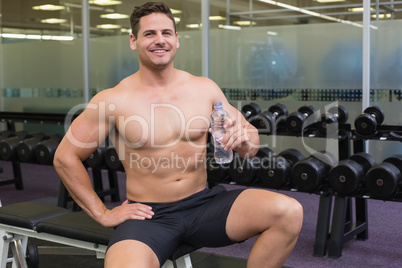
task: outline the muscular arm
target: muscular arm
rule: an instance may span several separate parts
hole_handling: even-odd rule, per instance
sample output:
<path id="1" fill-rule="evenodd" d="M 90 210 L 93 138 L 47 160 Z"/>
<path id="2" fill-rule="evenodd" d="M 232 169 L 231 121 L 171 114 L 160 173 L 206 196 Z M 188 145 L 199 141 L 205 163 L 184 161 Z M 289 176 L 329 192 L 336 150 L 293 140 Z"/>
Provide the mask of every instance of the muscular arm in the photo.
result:
<path id="1" fill-rule="evenodd" d="M 107 209 L 94 190 L 89 176 L 83 162 L 107 137 L 110 129 L 109 125 L 114 123 L 109 121 L 110 116 L 107 113 L 107 109 L 103 109 L 106 102 L 102 100 L 102 94 L 98 95 L 88 105 L 81 115 L 75 119 L 57 149 L 54 160 L 54 166 L 61 179 L 71 196 L 86 213 L 101 224 L 110 227 L 115 226 L 127 219 L 132 218 L 142 219 L 149 216 L 150 208 L 139 204 L 135 206 L 129 205 L 126 201 L 123 205 L 111 210 Z M 145 211 L 144 214 L 141 210 Z"/>
<path id="2" fill-rule="evenodd" d="M 213 94 L 213 102 L 222 102 L 224 108 L 229 114 L 230 119 L 231 117 L 231 122 L 226 122 L 224 127 L 227 129 L 227 134 L 222 141 L 222 145 L 227 149 L 231 149 L 237 152 L 240 157 L 245 158 L 250 158 L 254 156 L 258 151 L 260 146 L 260 141 L 259 137 L 258 130 L 246 120 L 239 110 L 238 110 L 230 104 L 223 93 L 219 87 L 212 82 Z"/>
<path id="3" fill-rule="evenodd" d="M 54 162 L 54 166 L 62 181 L 72 197 L 82 209 L 94 219 L 98 220 L 106 209 L 106 208 L 93 189 L 91 181 L 86 169 L 82 163 L 99 145 L 99 134 L 100 124 L 106 124 L 99 120 L 97 105 L 92 101 L 83 113 L 74 120 L 60 144 L 55 154 Z"/>

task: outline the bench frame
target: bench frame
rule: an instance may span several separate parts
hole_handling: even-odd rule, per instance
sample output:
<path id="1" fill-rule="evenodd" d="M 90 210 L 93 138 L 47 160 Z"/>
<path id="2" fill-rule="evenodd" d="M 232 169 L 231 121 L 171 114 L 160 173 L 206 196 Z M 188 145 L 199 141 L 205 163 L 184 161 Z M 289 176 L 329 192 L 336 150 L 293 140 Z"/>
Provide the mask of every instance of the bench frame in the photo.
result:
<path id="1" fill-rule="evenodd" d="M 42 232 L 36 232 L 35 230 L 8 225 L 0 223 L 0 268 L 6 268 L 8 262 L 12 262 L 12 267 L 17 268 L 21 267 L 23 268 L 28 267 L 25 257 L 28 243 L 28 238 L 35 238 L 41 240 L 47 241 L 91 251 L 95 253 L 97 258 L 104 258 L 106 253 L 107 245 L 102 245 L 84 241 L 51 234 Z M 168 260 L 166 262 L 161 268 L 193 268 L 189 254 L 186 254 L 174 261 Z M 8 259 L 9 249 L 11 249 L 13 257 Z"/>

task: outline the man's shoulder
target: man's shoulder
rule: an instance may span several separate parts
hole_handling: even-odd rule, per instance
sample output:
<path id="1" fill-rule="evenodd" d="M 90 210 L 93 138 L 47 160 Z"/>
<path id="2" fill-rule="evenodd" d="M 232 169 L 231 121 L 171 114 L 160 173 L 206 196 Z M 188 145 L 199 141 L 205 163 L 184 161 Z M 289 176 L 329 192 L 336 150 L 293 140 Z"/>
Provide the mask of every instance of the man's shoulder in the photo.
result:
<path id="1" fill-rule="evenodd" d="M 120 94 L 127 90 L 127 88 L 131 88 L 135 87 L 136 84 L 132 76 L 129 76 L 120 81 L 118 84 L 113 87 L 105 89 L 97 93 L 97 95 L 101 98 L 111 98 L 114 96 L 116 96 L 116 92 Z"/>
<path id="2" fill-rule="evenodd" d="M 96 104 L 104 103 L 104 105 L 107 105 L 113 103 L 117 103 L 122 97 L 123 88 L 120 86 L 116 85 L 115 87 L 105 89 L 95 94 L 91 100 L 91 103 Z"/>
<path id="3" fill-rule="evenodd" d="M 207 77 L 201 76 L 197 76 L 190 73 L 186 71 L 180 70 L 179 69 L 180 74 L 182 78 L 182 79 L 187 80 L 185 79 L 192 81 L 192 82 L 201 83 L 214 83 L 213 80 Z"/>

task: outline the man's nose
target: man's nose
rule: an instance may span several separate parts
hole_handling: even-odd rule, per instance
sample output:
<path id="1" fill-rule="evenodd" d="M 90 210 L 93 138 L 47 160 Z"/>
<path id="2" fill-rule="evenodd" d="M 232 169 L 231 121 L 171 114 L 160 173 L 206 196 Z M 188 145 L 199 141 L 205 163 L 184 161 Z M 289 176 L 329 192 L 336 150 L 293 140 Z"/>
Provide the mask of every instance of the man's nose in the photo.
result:
<path id="1" fill-rule="evenodd" d="M 165 39 L 162 33 L 158 33 L 156 36 L 155 43 L 156 44 L 162 45 L 165 44 Z"/>

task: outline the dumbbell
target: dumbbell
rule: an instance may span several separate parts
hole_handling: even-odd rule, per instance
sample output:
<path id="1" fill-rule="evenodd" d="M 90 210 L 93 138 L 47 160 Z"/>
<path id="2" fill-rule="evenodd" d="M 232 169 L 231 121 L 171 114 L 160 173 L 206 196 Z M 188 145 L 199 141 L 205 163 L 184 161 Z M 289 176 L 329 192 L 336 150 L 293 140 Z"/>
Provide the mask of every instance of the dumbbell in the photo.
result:
<path id="1" fill-rule="evenodd" d="M 326 114 L 321 115 L 321 121 L 319 122 L 318 127 L 319 132 L 323 133 L 324 134 L 329 133 L 333 133 L 337 132 L 339 125 L 339 124 L 343 124 L 347 122 L 349 116 L 348 112 L 346 108 L 340 105 L 339 106 L 335 106 L 330 108 Z"/>
<path id="2" fill-rule="evenodd" d="M 106 165 L 111 169 L 114 170 L 124 170 L 123 166 L 120 160 L 116 150 L 115 147 L 112 146 L 107 148 L 104 156 L 105 156 Z"/>
<path id="3" fill-rule="evenodd" d="M 35 155 L 37 160 L 39 164 L 52 165 L 53 163 L 54 155 L 59 144 L 62 138 L 62 136 L 58 134 L 52 134 L 49 139 L 44 140 L 38 143 L 38 144 L 35 150 Z"/>
<path id="4" fill-rule="evenodd" d="M 321 151 L 323 152 L 317 152 L 309 157 L 297 162 L 292 168 L 292 180 L 297 189 L 304 192 L 311 192 L 317 189 L 323 182 L 325 178 L 327 178 L 330 169 L 337 164 L 335 157 L 329 152 Z"/>
<path id="5" fill-rule="evenodd" d="M 369 191 L 375 199 L 388 200 L 393 198 L 397 192 L 398 188 L 402 187 L 402 155 L 397 154 L 387 158 L 381 163 L 371 168 L 366 174 L 366 185 Z"/>
<path id="6" fill-rule="evenodd" d="M 266 147 L 262 147 L 253 158 L 248 159 L 242 158 L 235 153 L 233 160 L 229 165 L 229 175 L 232 181 L 240 185 L 250 185 L 258 179 L 259 171 L 260 173 L 261 163 L 263 158 L 268 158 L 274 154 L 272 150 Z"/>
<path id="7" fill-rule="evenodd" d="M 14 131 L 6 130 L 5 131 L 1 131 L 0 134 L 0 141 L 10 137 L 15 136 L 15 132 Z"/>
<path id="8" fill-rule="evenodd" d="M 106 147 L 104 146 L 99 146 L 84 162 L 88 167 L 93 168 L 100 169 L 105 167 L 106 165 L 105 155 L 106 151 Z"/>
<path id="9" fill-rule="evenodd" d="M 16 150 L 19 161 L 24 162 L 34 162 L 36 161 L 35 152 L 37 146 L 40 142 L 51 138 L 51 137 L 41 132 L 36 133 L 32 134 L 32 136 L 21 141 L 17 146 Z"/>
<path id="10" fill-rule="evenodd" d="M 374 134 L 377 130 L 378 126 L 382 124 L 384 120 L 384 114 L 382 110 L 378 107 L 377 106 L 373 106 L 365 109 L 363 113 L 356 117 L 354 124 L 356 132 L 357 133 L 363 135 L 370 135 Z"/>
<path id="11" fill-rule="evenodd" d="M 290 114 L 287 118 L 285 122 L 288 131 L 295 133 L 301 133 L 304 128 L 304 125 L 308 120 L 312 122 L 316 120 L 316 109 L 312 106 L 301 106 L 297 111 Z"/>
<path id="12" fill-rule="evenodd" d="M 329 173 L 329 181 L 330 185 L 334 191 L 345 196 L 349 196 L 355 193 L 364 183 L 365 179 L 365 175 L 369 169 L 376 165 L 376 161 L 373 156 L 364 152 L 354 154 L 347 159 L 341 160 L 336 166 L 332 167 Z"/>
<path id="13" fill-rule="evenodd" d="M 257 115 L 257 114 L 261 113 L 261 109 L 259 105 L 255 103 L 251 102 L 251 103 L 244 105 L 241 110 L 242 115 L 244 116 L 246 120 L 248 120 L 253 116 Z"/>
<path id="14" fill-rule="evenodd" d="M 23 139 L 31 137 L 29 133 L 26 131 L 20 131 L 15 133 L 15 135 L 4 139 L 0 142 L 0 159 L 6 161 L 10 161 L 15 160 L 17 159 L 16 148 L 17 146 Z"/>
<path id="15" fill-rule="evenodd" d="M 282 104 L 278 103 L 277 104 L 270 106 L 268 110 L 258 114 L 258 115 L 254 116 L 249 120 L 250 124 L 251 124 L 258 129 L 266 130 L 270 132 L 275 128 L 277 123 L 282 120 L 285 120 L 285 118 L 288 114 L 288 110 L 286 106 Z"/>
<path id="16" fill-rule="evenodd" d="M 259 179 L 266 187 L 271 188 L 278 189 L 282 188 L 288 184 L 291 180 L 291 170 L 294 164 L 305 158 L 302 153 L 296 149 L 291 148 L 283 151 L 277 155 L 270 158 L 264 158 L 262 161 L 262 168 L 259 174 Z"/>

